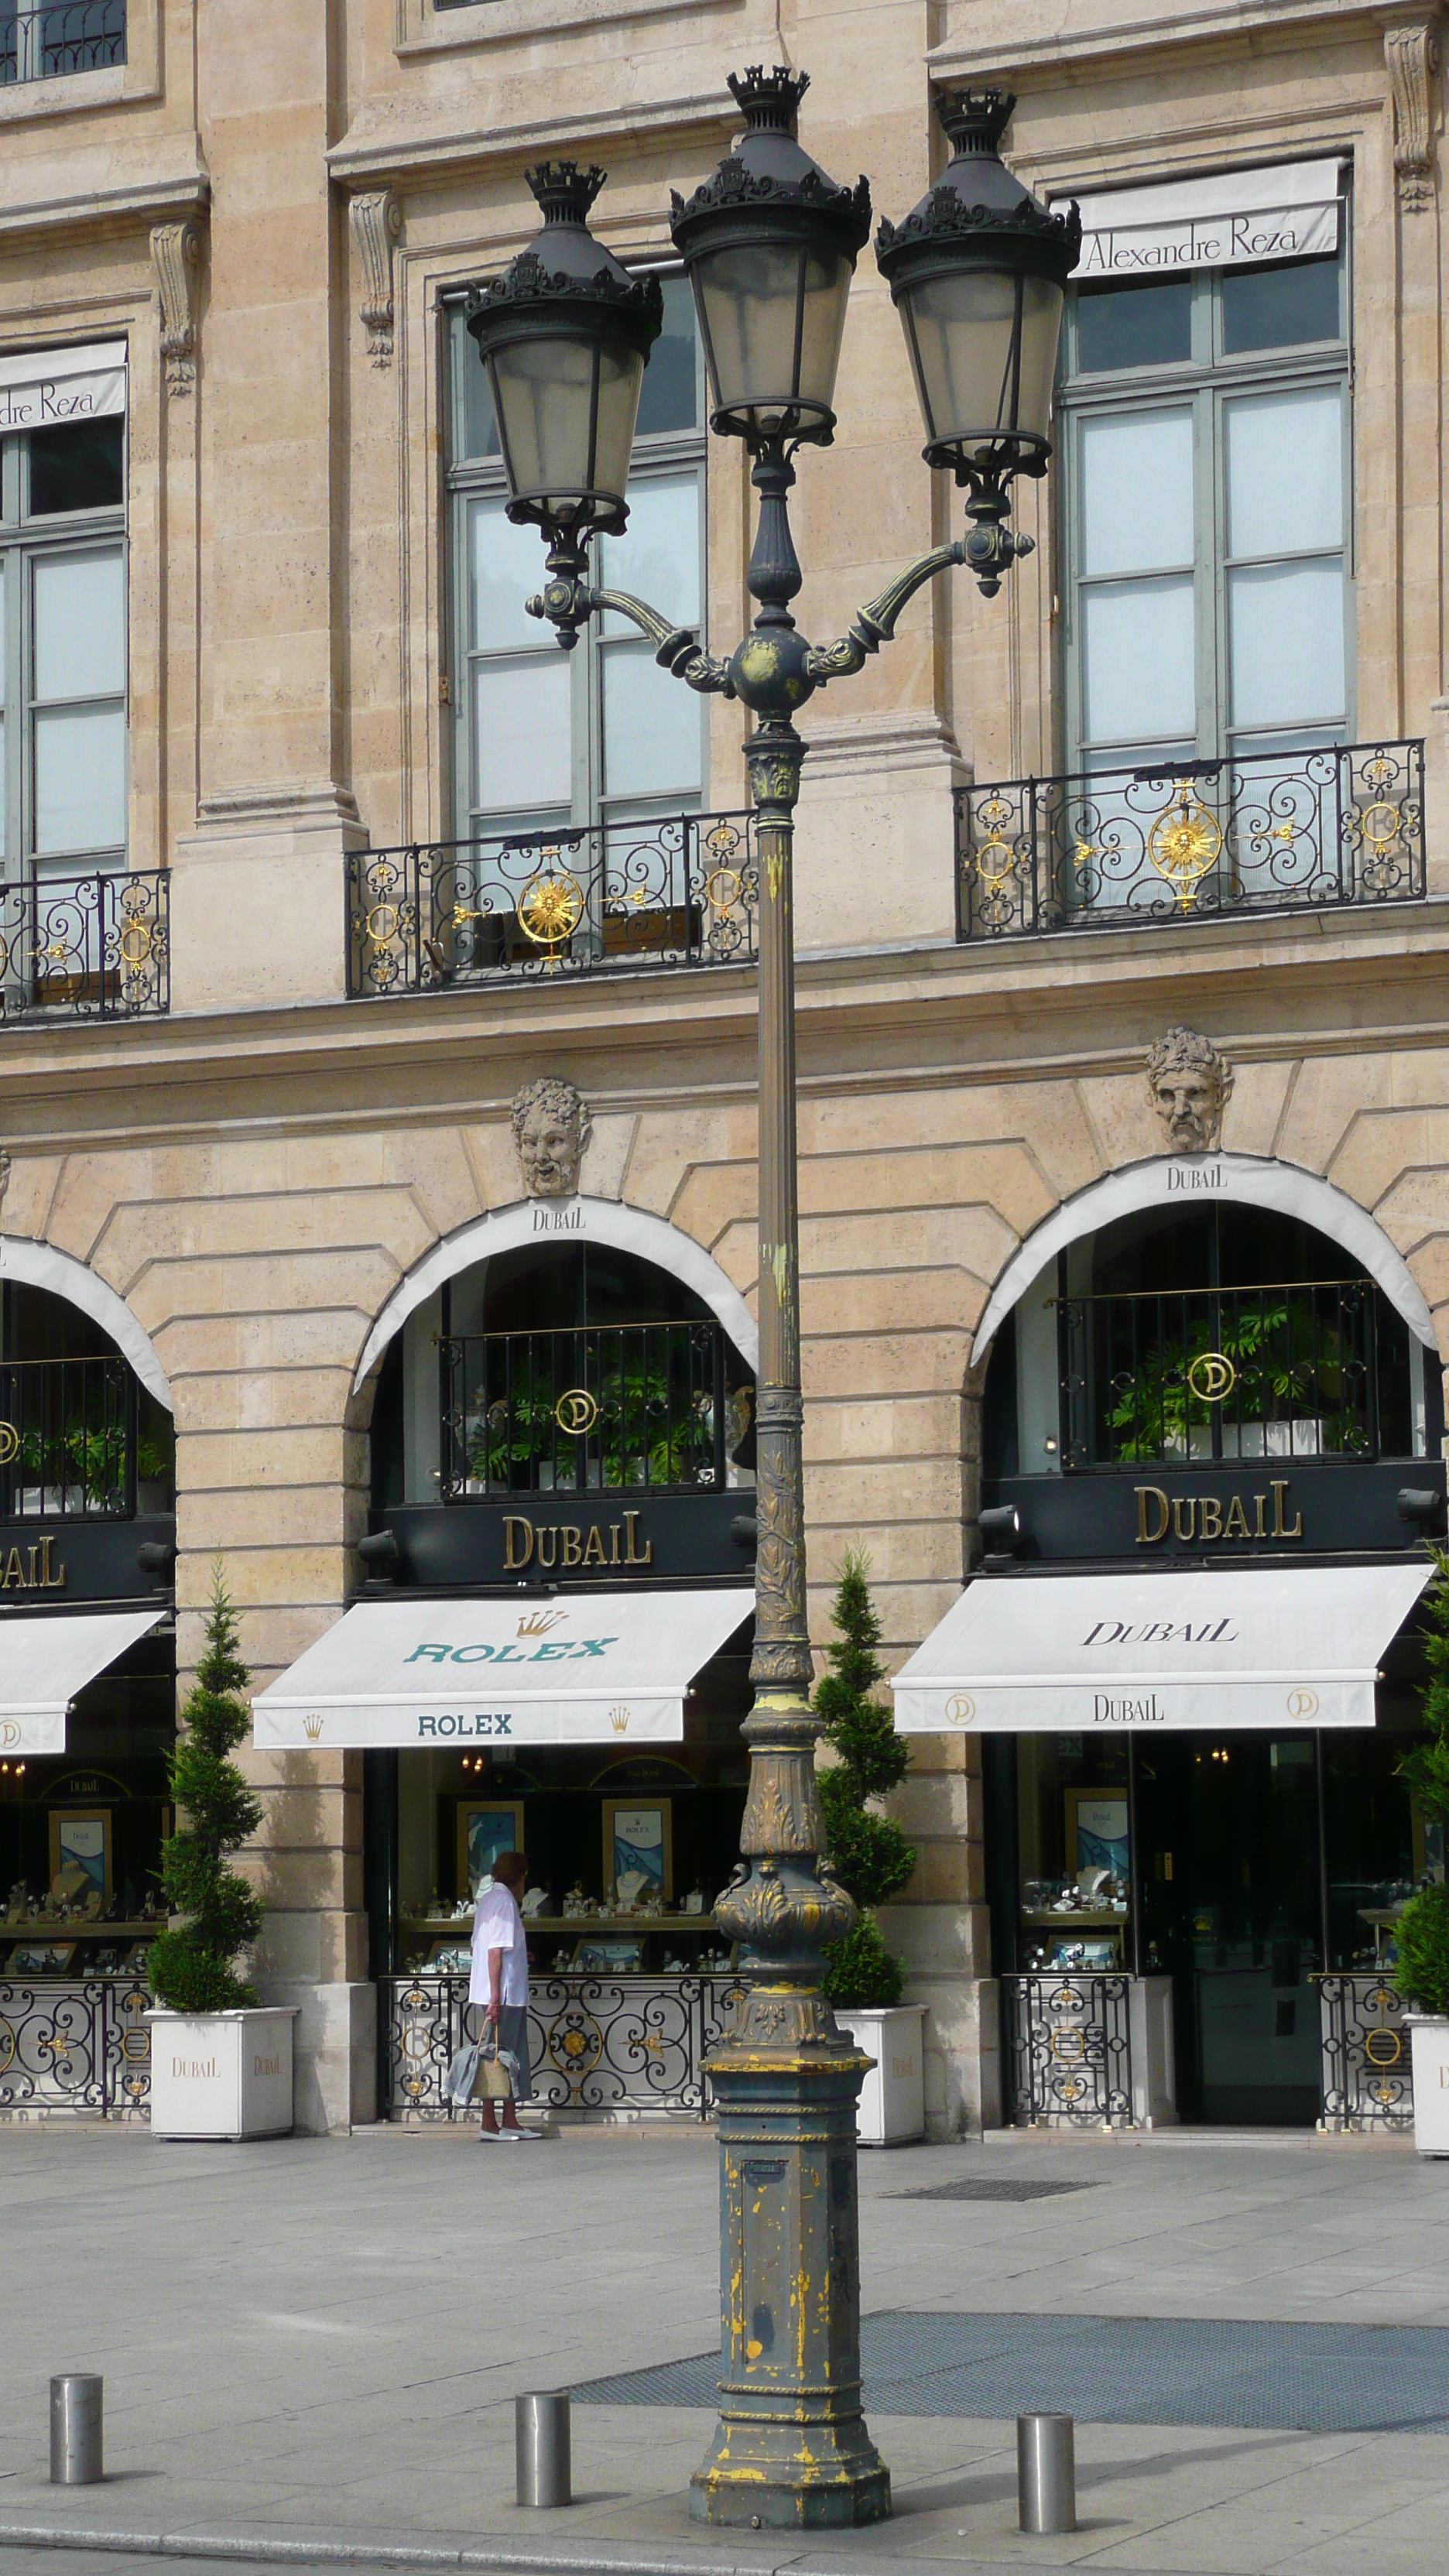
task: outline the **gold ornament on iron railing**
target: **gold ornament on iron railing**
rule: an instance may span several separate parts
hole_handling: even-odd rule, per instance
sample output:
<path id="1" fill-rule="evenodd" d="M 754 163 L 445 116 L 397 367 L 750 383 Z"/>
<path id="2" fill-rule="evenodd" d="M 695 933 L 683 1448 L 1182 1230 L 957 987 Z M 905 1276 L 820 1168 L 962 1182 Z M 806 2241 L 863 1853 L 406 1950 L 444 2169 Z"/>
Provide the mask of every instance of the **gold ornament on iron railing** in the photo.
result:
<path id="1" fill-rule="evenodd" d="M 1182 909 L 1188 909 L 1195 903 L 1200 882 L 1215 866 L 1222 852 L 1223 834 L 1214 814 L 1192 795 L 1185 780 L 1158 818 L 1148 835 L 1147 852 L 1151 864 L 1172 888 Z"/>

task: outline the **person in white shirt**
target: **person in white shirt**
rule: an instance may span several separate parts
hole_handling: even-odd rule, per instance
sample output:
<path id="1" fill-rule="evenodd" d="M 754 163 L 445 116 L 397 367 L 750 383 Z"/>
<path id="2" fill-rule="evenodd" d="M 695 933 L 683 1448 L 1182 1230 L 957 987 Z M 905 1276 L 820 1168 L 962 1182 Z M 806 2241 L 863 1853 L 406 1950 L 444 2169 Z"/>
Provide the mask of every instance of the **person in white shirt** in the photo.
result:
<path id="1" fill-rule="evenodd" d="M 502 2139 L 518 2142 L 537 2139 L 540 2133 L 520 2127 L 516 2106 L 532 2092 L 528 2040 L 528 1951 L 518 1899 L 527 1882 L 526 1856 L 512 1850 L 499 1855 L 493 1865 L 491 1880 L 479 1883 L 472 1934 L 469 2003 L 483 2005 L 485 2043 L 496 2035 L 499 2056 L 511 2058 L 518 2070 L 512 2097 L 501 2104 L 502 2121 L 499 2125 L 499 2102 L 489 2097 L 482 2098 L 480 2142 Z"/>

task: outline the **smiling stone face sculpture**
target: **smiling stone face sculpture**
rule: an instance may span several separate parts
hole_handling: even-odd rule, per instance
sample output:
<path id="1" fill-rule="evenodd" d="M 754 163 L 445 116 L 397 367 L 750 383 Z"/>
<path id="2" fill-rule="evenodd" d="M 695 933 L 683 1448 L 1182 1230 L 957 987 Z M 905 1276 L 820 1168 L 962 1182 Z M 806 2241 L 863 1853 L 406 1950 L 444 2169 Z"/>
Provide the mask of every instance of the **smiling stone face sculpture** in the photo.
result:
<path id="1" fill-rule="evenodd" d="M 1206 1036 L 1183 1026 L 1175 1026 L 1149 1054 L 1146 1079 L 1152 1104 L 1166 1131 L 1172 1151 L 1182 1154 L 1212 1152 L 1219 1143 L 1223 1114 L 1235 1081 L 1232 1067 Z"/>
<path id="2" fill-rule="evenodd" d="M 520 1088 L 511 1105 L 511 1120 L 526 1193 L 533 1198 L 564 1198 L 578 1194 L 581 1163 L 591 1135 L 591 1117 L 586 1103 L 575 1085 L 565 1078 L 543 1077 Z"/>

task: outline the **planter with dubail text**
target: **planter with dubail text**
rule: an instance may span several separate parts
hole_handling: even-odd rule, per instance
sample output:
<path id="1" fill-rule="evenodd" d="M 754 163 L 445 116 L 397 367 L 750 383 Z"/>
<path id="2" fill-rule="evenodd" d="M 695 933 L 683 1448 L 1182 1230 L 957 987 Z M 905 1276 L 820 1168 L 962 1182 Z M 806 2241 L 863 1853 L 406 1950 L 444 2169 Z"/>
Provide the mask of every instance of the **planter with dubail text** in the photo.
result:
<path id="1" fill-rule="evenodd" d="M 1415 2148 L 1422 2155 L 1449 2159 L 1449 2016 L 1411 2011 L 1403 2016 L 1411 2034 L 1411 2051 Z"/>
<path id="2" fill-rule="evenodd" d="M 924 2005 L 902 2005 L 889 2008 L 835 2008 L 837 2028 L 851 2037 L 863 2054 L 876 2061 L 865 2076 L 857 2107 L 857 2141 L 863 2145 L 886 2146 L 918 2140 L 924 2135 L 923 2028 Z"/>
<path id="3" fill-rule="evenodd" d="M 293 2025 L 298 2007 L 263 2007 L 194 2014 L 153 2007 L 146 2017 L 152 2032 L 151 2130 L 158 2137 L 230 2140 L 291 2134 L 293 2126 Z"/>

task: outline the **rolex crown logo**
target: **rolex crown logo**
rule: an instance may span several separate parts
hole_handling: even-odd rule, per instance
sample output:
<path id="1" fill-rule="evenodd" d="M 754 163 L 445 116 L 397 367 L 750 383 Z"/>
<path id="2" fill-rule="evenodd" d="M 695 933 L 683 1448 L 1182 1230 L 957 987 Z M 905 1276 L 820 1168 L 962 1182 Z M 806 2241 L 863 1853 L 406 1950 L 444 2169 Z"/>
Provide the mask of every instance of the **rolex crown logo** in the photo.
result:
<path id="1" fill-rule="evenodd" d="M 631 1712 L 627 1706 L 615 1706 L 609 1710 L 609 1720 L 612 1730 L 621 1734 L 627 1730 Z"/>
<path id="2" fill-rule="evenodd" d="M 561 1610 L 546 1610 L 539 1609 L 527 1614 L 518 1621 L 517 1634 L 519 1638 L 545 1635 L 566 1618 L 567 1614 Z"/>
<path id="3" fill-rule="evenodd" d="M 320 1714 L 313 1713 L 308 1715 L 303 1722 L 304 1732 L 309 1741 L 316 1742 L 321 1736 L 324 1721 Z"/>

